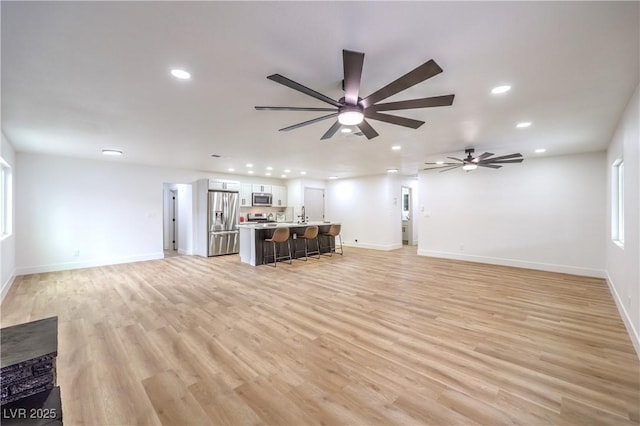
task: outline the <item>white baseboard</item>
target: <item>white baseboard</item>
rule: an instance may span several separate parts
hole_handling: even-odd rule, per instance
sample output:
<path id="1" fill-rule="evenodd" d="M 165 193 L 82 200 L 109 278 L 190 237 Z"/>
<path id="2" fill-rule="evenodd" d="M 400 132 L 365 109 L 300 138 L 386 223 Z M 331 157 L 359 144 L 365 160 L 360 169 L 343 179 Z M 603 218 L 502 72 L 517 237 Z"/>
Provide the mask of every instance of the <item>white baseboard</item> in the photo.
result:
<path id="1" fill-rule="evenodd" d="M 193 255 L 193 251 L 192 250 L 180 249 L 180 248 L 177 250 L 178 254 L 183 255 Z"/>
<path id="2" fill-rule="evenodd" d="M 636 353 L 640 360 L 640 338 L 639 331 L 635 329 L 634 325 L 624 305 L 623 301 L 617 291 L 607 271 L 606 281 L 608 285 L 611 294 L 615 302 L 618 309 L 620 315 L 624 323 L 636 352 Z"/>
<path id="3" fill-rule="evenodd" d="M 458 253 L 444 252 L 418 249 L 417 254 L 423 256 L 451 259 L 490 264 L 523 268 L 576 275 L 600 278 L 606 278 L 606 274 L 604 270 L 571 266 L 521 260 L 516 259 L 498 258 L 485 256 L 471 255 L 462 255 Z"/>
<path id="4" fill-rule="evenodd" d="M 13 284 L 15 280 L 16 275 L 14 270 L 10 275 L 6 282 L 2 283 L 2 287 L 0 289 L 0 302 L 2 302 Z"/>
<path id="5" fill-rule="evenodd" d="M 342 246 L 351 247 L 356 247 L 370 249 L 386 251 L 394 250 L 402 248 L 402 243 L 390 244 L 384 245 L 380 244 L 362 243 L 350 242 L 344 241 Z"/>
<path id="6" fill-rule="evenodd" d="M 54 264 L 34 266 L 17 268 L 16 273 L 17 276 L 30 274 L 51 272 L 102 266 L 116 264 L 128 263 L 160 259 L 164 258 L 164 252 L 158 252 L 150 254 L 135 256 L 97 259 L 86 261 L 70 262 Z"/>

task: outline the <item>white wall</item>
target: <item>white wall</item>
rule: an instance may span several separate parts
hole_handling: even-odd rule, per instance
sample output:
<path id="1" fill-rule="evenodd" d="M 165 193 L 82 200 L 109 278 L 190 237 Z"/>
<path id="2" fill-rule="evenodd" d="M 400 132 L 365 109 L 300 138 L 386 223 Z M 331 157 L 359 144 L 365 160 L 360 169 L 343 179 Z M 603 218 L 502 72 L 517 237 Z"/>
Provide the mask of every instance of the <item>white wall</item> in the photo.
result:
<path id="1" fill-rule="evenodd" d="M 16 188 L 16 275 L 160 258 L 163 258 L 163 192 L 165 183 L 176 183 L 178 188 L 188 192 L 192 183 L 201 178 L 222 178 L 248 182 L 283 185 L 283 180 L 251 177 L 129 164 L 115 158 L 99 161 L 19 152 L 16 156 L 18 174 Z M 179 228 L 179 252 L 192 253 L 197 242 L 194 225 L 181 220 L 186 229 Z M 179 205 L 179 214 L 195 211 L 193 205 Z"/>
<path id="2" fill-rule="evenodd" d="M 402 248 L 401 219 L 401 191 L 402 181 L 398 177 L 387 175 L 347 179 L 341 179 L 327 182 L 326 201 L 326 219 L 342 223 L 341 235 L 345 245 L 353 245 L 368 248 L 387 250 Z"/>
<path id="3" fill-rule="evenodd" d="M 162 228 L 163 178 L 157 169 L 123 164 L 116 161 L 92 161 L 32 154 L 18 153 L 17 159 L 19 171 L 16 206 L 19 213 L 16 219 L 16 231 L 19 236 L 16 242 L 16 262 L 19 275 L 38 272 L 159 258 L 163 257 Z"/>
<path id="4" fill-rule="evenodd" d="M 637 352 L 640 358 L 640 220 L 639 216 L 640 204 L 640 132 L 639 128 L 640 114 L 639 86 L 633 95 L 617 128 L 607 152 L 607 193 L 606 202 L 607 222 L 605 226 L 606 238 L 606 264 L 607 278 L 611 291 Z M 614 244 L 611 238 L 611 168 L 614 161 L 620 158 L 624 160 L 624 202 L 625 242 L 623 247 Z"/>
<path id="5" fill-rule="evenodd" d="M 606 193 L 605 152 L 565 156 L 526 158 L 522 164 L 510 164 L 498 170 L 480 169 L 467 173 L 459 169 L 443 173 L 424 171 L 419 175 L 421 213 L 418 254 L 437 257 L 442 257 L 600 277 L 604 277 L 605 210 L 603 201 Z"/>
<path id="6" fill-rule="evenodd" d="M 177 242 L 177 249 L 179 254 L 191 255 L 194 254 L 195 229 L 194 222 L 194 211 L 193 188 L 193 184 L 177 184 L 177 213 L 176 213 L 178 225 L 177 230 L 178 237 Z"/>
<path id="7" fill-rule="evenodd" d="M 15 152 L 13 147 L 3 133 L 1 133 L 0 155 L 7 163 L 11 167 L 13 176 L 12 183 L 13 188 L 12 192 L 14 201 L 12 211 L 12 216 L 14 219 L 14 226 L 12 234 L 3 238 L 0 242 L 0 301 L 3 300 L 14 281 L 15 277 L 16 264 L 15 257 L 15 220 L 16 216 L 15 203 L 16 193 L 15 189 L 16 185 L 16 173 L 17 169 L 15 159 Z"/>

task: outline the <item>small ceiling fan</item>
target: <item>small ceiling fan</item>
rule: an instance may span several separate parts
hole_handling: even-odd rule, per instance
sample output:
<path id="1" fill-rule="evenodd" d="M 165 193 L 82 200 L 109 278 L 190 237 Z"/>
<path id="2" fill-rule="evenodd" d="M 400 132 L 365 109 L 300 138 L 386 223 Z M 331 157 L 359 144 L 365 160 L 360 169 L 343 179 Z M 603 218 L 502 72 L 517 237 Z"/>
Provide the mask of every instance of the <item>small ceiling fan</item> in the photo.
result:
<path id="1" fill-rule="evenodd" d="M 255 110 L 294 111 L 329 111 L 333 113 L 280 129 L 280 131 L 288 131 L 331 118 L 338 118 L 320 139 L 323 140 L 331 138 L 342 125 L 356 125 L 369 140 L 379 135 L 365 118 L 416 129 L 422 125 L 423 121 L 381 113 L 381 111 L 401 110 L 445 106 L 449 106 L 453 103 L 454 95 L 448 95 L 385 103 L 377 103 L 436 75 L 443 71 L 434 60 L 430 60 L 380 89 L 365 98 L 359 97 L 360 85 L 364 59 L 364 53 L 347 50 L 343 50 L 343 63 L 344 73 L 343 88 L 345 92 L 345 96 L 337 101 L 287 78 L 279 74 L 274 74 L 267 77 L 269 79 L 322 101 L 334 107 L 332 108 L 283 107 L 265 106 L 256 106 Z"/>
<path id="2" fill-rule="evenodd" d="M 440 173 L 455 169 L 461 167 L 466 171 L 474 170 L 478 167 L 484 167 L 496 169 L 501 168 L 503 164 L 516 163 L 520 163 L 523 161 L 522 154 L 517 153 L 491 158 L 489 158 L 496 154 L 485 152 L 477 157 L 473 157 L 474 150 L 473 148 L 465 149 L 467 157 L 463 159 L 452 157 L 446 157 L 457 162 L 445 162 L 428 163 L 424 163 L 428 165 L 434 165 L 437 167 L 430 167 L 423 169 L 426 170 L 442 169 Z"/>

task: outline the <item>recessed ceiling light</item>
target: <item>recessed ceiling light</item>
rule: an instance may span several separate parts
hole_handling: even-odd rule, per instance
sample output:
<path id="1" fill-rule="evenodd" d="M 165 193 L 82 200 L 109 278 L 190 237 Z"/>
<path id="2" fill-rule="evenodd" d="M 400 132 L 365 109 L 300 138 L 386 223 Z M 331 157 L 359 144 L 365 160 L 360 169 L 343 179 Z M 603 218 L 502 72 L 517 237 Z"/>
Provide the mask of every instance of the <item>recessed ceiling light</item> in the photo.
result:
<path id="1" fill-rule="evenodd" d="M 333 180 L 337 179 L 337 176 L 330 176 L 327 178 Z"/>
<path id="2" fill-rule="evenodd" d="M 511 86 L 507 85 L 501 85 L 503 86 L 498 86 L 493 88 L 491 91 L 492 94 L 500 94 L 508 92 L 511 88 Z"/>
<path id="3" fill-rule="evenodd" d="M 290 169 L 286 169 L 285 168 L 284 173 L 289 173 L 292 171 Z"/>
<path id="4" fill-rule="evenodd" d="M 395 145 L 390 148 L 393 150 L 401 150 L 401 146 L 397 145 Z"/>
<path id="5" fill-rule="evenodd" d="M 188 72 L 184 70 L 180 69 L 173 69 L 172 68 L 171 73 L 175 78 L 183 80 L 187 80 L 191 78 L 191 74 Z"/>
<path id="6" fill-rule="evenodd" d="M 267 170 L 271 170 L 274 169 L 270 166 L 267 166 L 266 169 Z"/>
<path id="7" fill-rule="evenodd" d="M 398 169 L 393 168 L 385 170 L 389 173 L 397 173 L 398 171 Z"/>
<path id="8" fill-rule="evenodd" d="M 234 172 L 236 170 L 233 168 L 228 168 L 229 173 L 230 172 Z"/>
<path id="9" fill-rule="evenodd" d="M 436 165 L 440 165 L 444 164 L 444 161 L 436 161 Z"/>
<path id="10" fill-rule="evenodd" d="M 118 156 L 122 155 L 123 153 L 123 152 L 119 150 L 107 149 L 103 149 L 102 151 L 103 155 Z"/>
<path id="11" fill-rule="evenodd" d="M 266 172 L 265 175 L 267 176 L 271 176 L 271 173 L 270 172 Z"/>
<path id="12" fill-rule="evenodd" d="M 308 173 L 305 171 L 301 171 L 300 173 L 301 175 L 305 175 Z"/>
<path id="13" fill-rule="evenodd" d="M 252 174 L 255 172 L 252 170 L 248 170 L 248 174 Z"/>
<path id="14" fill-rule="evenodd" d="M 530 126 L 531 126 L 532 123 L 530 122 L 521 122 L 516 125 L 517 128 L 526 128 Z"/>
<path id="15" fill-rule="evenodd" d="M 247 162 L 246 167 L 250 168 L 254 166 L 252 165 L 254 164 L 248 163 Z"/>
<path id="16" fill-rule="evenodd" d="M 546 149 L 542 148 L 538 148 L 540 149 L 535 149 L 535 153 L 542 153 L 546 152 Z"/>
<path id="17" fill-rule="evenodd" d="M 353 131 L 349 128 L 345 128 L 347 127 L 341 129 L 342 134 L 343 133 L 350 133 Z"/>
<path id="18" fill-rule="evenodd" d="M 288 176 L 286 174 L 282 174 L 281 177 L 281 178 L 285 178 Z"/>

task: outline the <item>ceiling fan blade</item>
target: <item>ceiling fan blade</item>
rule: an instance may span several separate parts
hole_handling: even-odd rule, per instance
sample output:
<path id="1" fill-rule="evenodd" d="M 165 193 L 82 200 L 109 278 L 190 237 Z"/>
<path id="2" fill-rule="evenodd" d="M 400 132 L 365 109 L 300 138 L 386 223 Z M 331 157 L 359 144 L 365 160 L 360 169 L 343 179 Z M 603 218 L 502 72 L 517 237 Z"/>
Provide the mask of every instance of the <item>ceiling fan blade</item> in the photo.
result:
<path id="1" fill-rule="evenodd" d="M 464 160 L 459 159 L 454 157 L 446 157 L 446 158 L 458 161 L 462 163 L 464 163 Z"/>
<path id="2" fill-rule="evenodd" d="M 358 96 L 360 88 L 362 71 L 364 58 L 364 53 L 356 52 L 347 50 L 343 50 L 344 83 L 345 98 L 345 102 L 350 105 L 358 105 Z"/>
<path id="3" fill-rule="evenodd" d="M 462 165 L 455 165 L 457 166 L 452 166 L 443 170 L 442 170 L 438 173 L 441 173 L 449 171 L 457 168 L 462 167 Z"/>
<path id="4" fill-rule="evenodd" d="M 503 167 L 499 165 L 484 164 L 480 163 L 479 162 L 478 166 L 483 167 L 485 167 L 497 169 Z"/>
<path id="5" fill-rule="evenodd" d="M 369 110 L 365 110 L 365 117 L 372 119 L 415 129 L 419 128 L 425 122 L 421 121 L 387 114 L 384 114 Z"/>
<path id="6" fill-rule="evenodd" d="M 522 154 L 518 153 L 513 154 L 507 155 L 492 158 L 490 161 L 497 161 L 515 158 L 520 157 L 522 157 Z"/>
<path id="7" fill-rule="evenodd" d="M 335 122 L 327 131 L 321 138 L 321 140 L 325 140 L 331 138 L 341 126 L 341 124 L 337 119 Z"/>
<path id="8" fill-rule="evenodd" d="M 461 164 L 453 163 L 446 163 L 444 164 L 438 165 L 435 167 L 429 167 L 422 169 L 425 170 L 432 170 L 437 169 L 448 168 L 453 166 L 458 167 L 456 166 L 461 166 Z M 424 163 L 427 164 L 437 164 L 435 163 Z"/>
<path id="9" fill-rule="evenodd" d="M 308 95 L 339 108 L 343 105 L 332 99 L 326 96 L 307 87 L 302 85 L 279 74 L 274 74 L 266 77 L 271 80 Z"/>
<path id="10" fill-rule="evenodd" d="M 365 108 L 369 107 L 377 102 L 392 96 L 427 79 L 432 77 L 442 72 L 443 71 L 434 60 L 429 60 L 423 64 L 370 95 L 361 101 L 361 105 Z"/>
<path id="11" fill-rule="evenodd" d="M 281 131 L 288 131 L 302 127 L 311 124 L 327 119 L 338 116 L 338 112 L 331 114 L 313 119 L 280 129 L 278 130 Z"/>
<path id="12" fill-rule="evenodd" d="M 455 95 L 451 95 L 425 98 L 402 101 L 372 105 L 367 109 L 375 111 L 382 111 L 399 110 L 434 107 L 449 106 L 452 104 Z"/>
<path id="13" fill-rule="evenodd" d="M 432 165 L 436 165 L 444 167 L 451 165 L 458 165 L 458 163 L 439 163 L 427 162 L 423 164 Z"/>
<path id="14" fill-rule="evenodd" d="M 483 160 L 488 157 L 492 156 L 495 154 L 488 152 L 484 152 L 484 153 L 474 159 L 474 161 L 478 162 Z M 491 160 L 486 160 L 489 161 Z"/>
<path id="15" fill-rule="evenodd" d="M 506 160 L 497 160 L 499 161 L 491 160 L 486 160 L 479 163 L 480 164 L 501 164 L 516 163 L 520 163 L 524 160 L 521 158 L 520 159 Z"/>
<path id="16" fill-rule="evenodd" d="M 376 137 L 379 135 L 367 121 L 363 119 L 361 123 L 357 125 L 358 127 L 361 131 L 367 138 L 367 139 L 371 139 Z"/>
<path id="17" fill-rule="evenodd" d="M 262 110 L 285 111 L 338 111 L 334 108 L 318 108 L 296 107 L 285 107 L 265 106 L 255 106 L 254 108 L 257 110 Z"/>

